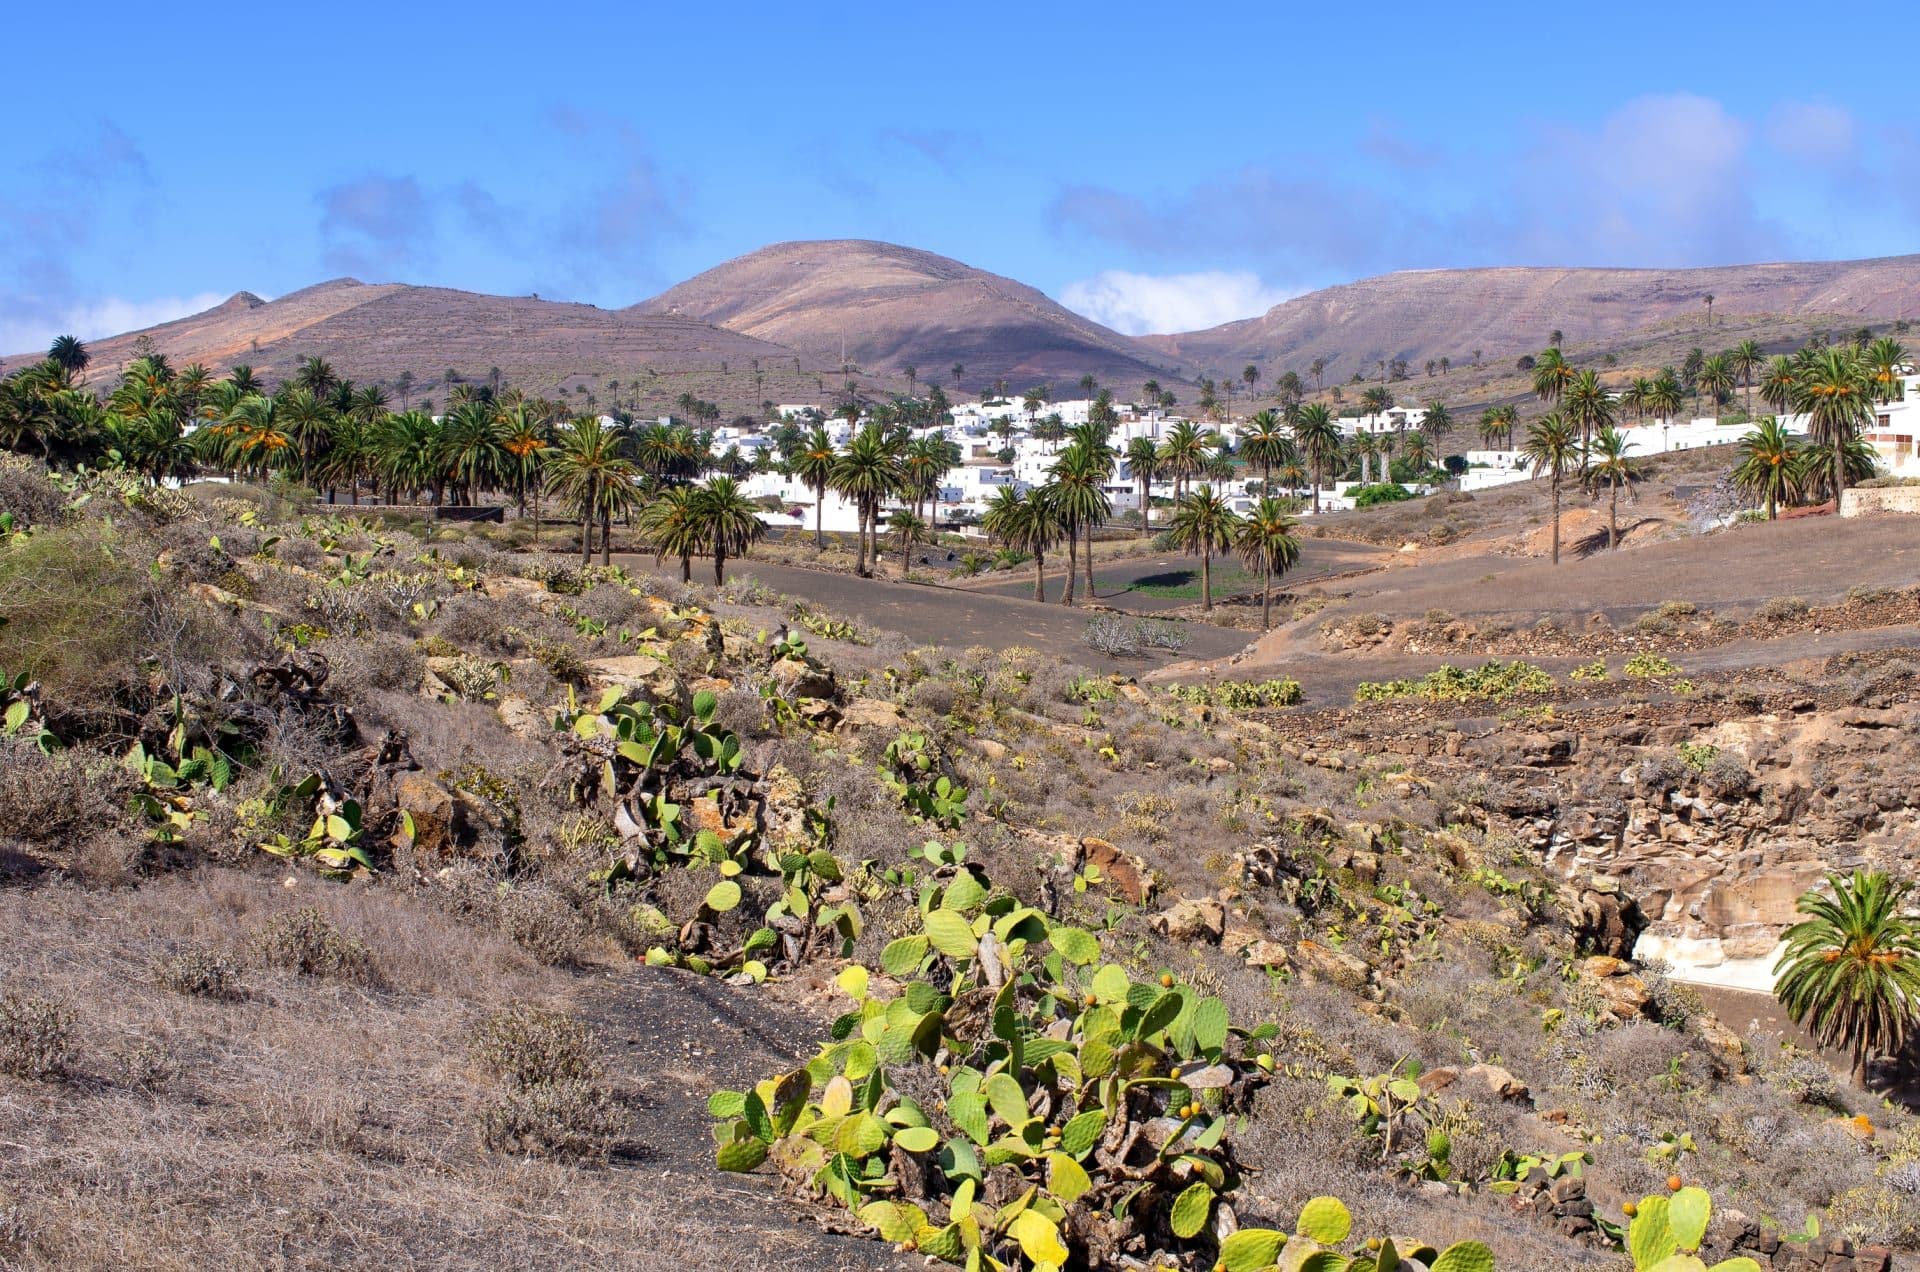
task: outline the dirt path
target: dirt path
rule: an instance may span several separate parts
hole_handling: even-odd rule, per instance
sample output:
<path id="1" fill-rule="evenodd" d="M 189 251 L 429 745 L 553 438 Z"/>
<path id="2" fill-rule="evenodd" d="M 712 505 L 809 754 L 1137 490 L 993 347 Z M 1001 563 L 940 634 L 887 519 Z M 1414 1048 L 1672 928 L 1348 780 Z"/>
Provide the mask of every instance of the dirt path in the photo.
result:
<path id="1" fill-rule="evenodd" d="M 777 1000 L 773 988 L 734 989 L 714 979 L 636 964 L 594 977 L 582 985 L 578 1012 L 599 1034 L 609 1072 L 634 1110 L 639 1141 L 636 1166 L 658 1176 L 676 1211 L 709 1214 L 714 1235 L 713 1266 L 817 1272 L 918 1268 L 881 1241 L 823 1231 L 813 1219 L 827 1211 L 799 1205 L 779 1190 L 770 1174 L 730 1175 L 717 1171 L 706 1100 L 714 1089 L 745 1089 L 761 1079 L 788 1071 L 812 1056 L 827 1033 L 827 1023 Z"/>
<path id="2" fill-rule="evenodd" d="M 1094 573 L 1097 598 L 1104 603 L 1144 613 L 1175 609 L 1199 602 L 1201 563 L 1197 556 L 1164 553 L 1096 564 Z M 1392 556 L 1384 549 L 1342 540 L 1302 539 L 1301 560 L 1275 587 L 1296 590 L 1308 582 L 1385 564 Z M 1031 598 L 1033 577 L 1030 568 L 954 584 L 965 591 L 1013 597 Z M 1246 589 L 1223 586 L 1224 581 L 1242 574 L 1236 561 L 1215 559 L 1215 602 Z M 1048 594 L 1057 598 L 1063 583 L 1060 570 L 1049 567 Z M 1191 591 L 1192 595 L 1157 595 L 1153 589 Z"/>
<path id="3" fill-rule="evenodd" d="M 1020 597 L 820 571 L 748 559 L 733 566 L 734 575 L 751 575 L 778 591 L 804 599 L 828 613 L 848 618 L 868 627 L 897 632 L 918 643 L 960 648 L 978 645 L 998 650 L 1025 645 L 1051 652 L 1068 661 L 1101 670 L 1143 673 L 1184 657 L 1220 658 L 1244 648 L 1250 634 L 1198 623 L 1185 624 L 1188 641 L 1183 654 L 1158 653 L 1117 660 L 1096 653 L 1081 640 L 1091 616 L 1081 609 L 1035 602 Z M 631 568 L 652 571 L 652 557 L 615 553 L 615 559 Z"/>

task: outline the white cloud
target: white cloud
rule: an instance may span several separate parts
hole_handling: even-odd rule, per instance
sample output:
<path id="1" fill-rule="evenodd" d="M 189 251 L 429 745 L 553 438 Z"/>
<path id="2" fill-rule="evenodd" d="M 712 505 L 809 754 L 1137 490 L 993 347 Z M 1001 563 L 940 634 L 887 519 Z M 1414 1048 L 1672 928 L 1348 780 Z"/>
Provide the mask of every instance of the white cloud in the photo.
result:
<path id="1" fill-rule="evenodd" d="M 1278 303 L 1300 293 L 1267 286 L 1255 273 L 1244 271 L 1208 271 L 1160 276 L 1108 269 L 1092 277 L 1068 283 L 1058 297 L 1066 307 L 1128 335 L 1182 332 L 1212 327 L 1236 319 L 1257 316 Z"/>
<path id="2" fill-rule="evenodd" d="M 58 334 L 74 334 L 87 341 L 134 331 L 196 313 L 220 304 L 226 297 L 218 293 L 206 292 L 184 297 L 163 297 L 140 300 L 118 297 L 107 297 L 60 306 L 37 307 L 31 311 L 0 315 L 0 349 L 18 354 L 44 350 Z"/>
<path id="3" fill-rule="evenodd" d="M 1790 157 L 1821 166 L 1836 167 L 1852 160 L 1855 152 L 1857 127 L 1854 116 L 1845 108 L 1826 102 L 1790 102 L 1775 105 L 1766 122 L 1766 139 L 1773 148 Z"/>

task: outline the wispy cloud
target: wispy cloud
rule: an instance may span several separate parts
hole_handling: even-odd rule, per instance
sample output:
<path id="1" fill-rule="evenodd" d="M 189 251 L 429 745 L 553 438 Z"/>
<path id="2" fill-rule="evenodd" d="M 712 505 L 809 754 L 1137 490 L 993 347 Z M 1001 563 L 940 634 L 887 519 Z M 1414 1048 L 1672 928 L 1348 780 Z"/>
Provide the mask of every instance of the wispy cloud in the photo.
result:
<path id="1" fill-rule="evenodd" d="M 434 204 L 413 176 L 372 175 L 322 189 L 315 198 L 322 210 L 320 225 L 326 267 L 351 274 L 389 275 L 418 268 L 427 261 L 435 234 Z"/>
<path id="2" fill-rule="evenodd" d="M 1206 271 L 1163 276 L 1111 270 L 1065 285 L 1059 299 L 1067 307 L 1123 333 L 1131 335 L 1190 331 L 1260 314 L 1298 292 L 1270 287 L 1252 272 Z"/>
<path id="3" fill-rule="evenodd" d="M 44 350 L 57 335 L 72 334 L 90 340 L 134 331 L 197 313 L 221 303 L 226 297 L 210 292 L 187 296 L 134 299 L 110 296 L 44 309 L 38 313 L 0 316 L 0 350 L 10 351 L 15 356 Z"/>

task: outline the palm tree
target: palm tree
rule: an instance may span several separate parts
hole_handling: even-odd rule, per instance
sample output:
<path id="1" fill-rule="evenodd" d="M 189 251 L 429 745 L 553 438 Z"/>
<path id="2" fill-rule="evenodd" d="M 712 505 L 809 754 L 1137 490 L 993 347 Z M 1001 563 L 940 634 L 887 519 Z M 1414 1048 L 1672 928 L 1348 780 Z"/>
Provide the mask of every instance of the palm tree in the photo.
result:
<path id="1" fill-rule="evenodd" d="M 824 502 L 838 456 L 824 426 L 816 425 L 795 452 L 790 462 L 793 473 L 815 496 L 816 512 L 815 545 L 817 549 L 824 548 L 823 525 Z"/>
<path id="2" fill-rule="evenodd" d="M 1851 1054 L 1854 1080 L 1864 1083 L 1869 1057 L 1899 1051 L 1920 1007 L 1920 928 L 1903 913 L 1911 885 L 1877 871 L 1855 870 L 1851 876 L 1827 875 L 1831 897 L 1811 889 L 1797 900 L 1796 911 L 1809 917 L 1785 931 L 1783 948 L 1776 966 L 1775 994 L 1792 1021 L 1810 1032 L 1821 1046 L 1846 1048 Z"/>
<path id="3" fill-rule="evenodd" d="M 1815 444 L 1830 448 L 1832 459 L 1831 487 L 1836 506 L 1847 485 L 1847 444 L 1857 438 L 1860 426 L 1872 417 L 1873 383 L 1863 363 L 1850 350 L 1827 348 L 1813 352 L 1799 371 L 1795 391 L 1795 407 L 1808 416 L 1808 433 Z"/>
<path id="4" fill-rule="evenodd" d="M 450 411 L 442 421 L 442 463 L 446 478 L 453 483 L 456 503 L 469 506 L 474 503 L 476 490 L 490 487 L 505 467 L 500 425 L 492 404 L 472 399 Z"/>
<path id="5" fill-rule="evenodd" d="M 1577 374 L 1571 363 L 1567 361 L 1556 342 L 1538 356 L 1533 367 L 1533 385 L 1536 396 L 1543 401 L 1556 404 Z"/>
<path id="6" fill-rule="evenodd" d="M 1322 403 L 1311 403 L 1302 407 L 1292 426 L 1296 445 L 1311 467 L 1313 487 L 1313 512 L 1320 511 L 1320 493 L 1323 475 L 1338 457 L 1341 449 L 1341 433 L 1327 406 Z"/>
<path id="7" fill-rule="evenodd" d="M 1478 433 L 1483 443 L 1490 449 L 1501 439 L 1506 426 L 1498 407 L 1490 406 L 1483 409 L 1478 422 Z"/>
<path id="8" fill-rule="evenodd" d="M 1262 410 L 1253 414 L 1239 431 L 1239 452 L 1249 465 L 1259 466 L 1262 474 L 1262 493 L 1270 493 L 1272 468 L 1284 460 L 1286 451 L 1292 444 L 1289 434 L 1279 415 L 1272 410 Z"/>
<path id="9" fill-rule="evenodd" d="M 539 532 L 539 470 L 548 450 L 548 429 L 535 410 L 522 401 L 507 408 L 501 417 L 500 428 L 501 464 L 502 474 L 514 487 L 520 516 L 526 517 L 529 490 L 533 498 L 533 539 L 537 544 Z"/>
<path id="10" fill-rule="evenodd" d="M 1683 400 L 1683 390 L 1679 379 L 1671 368 L 1663 368 L 1653 381 L 1647 400 L 1647 410 L 1657 418 L 1670 421 L 1680 408 Z"/>
<path id="11" fill-rule="evenodd" d="M 293 377 L 294 384 L 317 397 L 324 397 L 338 385 L 340 380 L 329 362 L 319 356 L 310 356 L 301 360 Z"/>
<path id="12" fill-rule="evenodd" d="M 693 555 L 712 542 L 708 529 L 703 523 L 700 502 L 703 492 L 691 486 L 674 485 L 660 488 L 655 497 L 641 508 L 636 520 L 636 529 L 644 541 L 654 549 L 656 565 L 672 554 L 680 563 L 680 575 L 682 583 L 691 582 L 691 563 Z"/>
<path id="13" fill-rule="evenodd" d="M 1704 360 L 1696 377 L 1697 392 L 1711 397 L 1715 405 L 1717 415 L 1719 405 L 1731 395 L 1737 384 L 1737 377 L 1730 355 L 1722 353 L 1709 356 Z"/>
<path id="14" fill-rule="evenodd" d="M 989 502 L 981 526 L 991 539 L 999 542 L 1010 550 L 1030 554 L 1035 562 L 1034 601 L 1044 603 L 1044 560 L 1046 551 L 1057 541 L 1061 530 L 1059 517 L 1044 488 L 1030 488 L 1024 495 L 1009 487 L 1000 487 Z"/>
<path id="15" fill-rule="evenodd" d="M 628 509 L 635 500 L 633 481 L 640 475 L 637 465 L 623 453 L 621 434 L 601 424 L 597 417 L 581 417 L 560 432 L 553 457 L 548 464 L 551 493 L 570 506 L 580 518 L 582 529 L 582 565 L 590 563 L 592 552 L 592 529 L 596 514 L 609 523 L 613 511 Z M 602 562 L 610 560 L 610 546 L 603 541 Z"/>
<path id="16" fill-rule="evenodd" d="M 1763 351 L 1755 341 L 1748 338 L 1727 352 L 1727 359 L 1745 390 L 1747 414 L 1752 417 L 1752 388 L 1755 374 L 1765 362 Z"/>
<path id="17" fill-rule="evenodd" d="M 1778 504 L 1793 488 L 1799 445 L 1778 420 L 1770 418 L 1760 422 L 1739 444 L 1741 457 L 1733 472 L 1733 480 L 1742 491 L 1765 505 L 1768 520 L 1776 519 Z"/>
<path id="18" fill-rule="evenodd" d="M 1630 495 L 1637 475 L 1628 457 L 1630 445 L 1624 435 L 1610 423 L 1599 429 L 1587 451 L 1589 461 L 1586 478 L 1591 490 L 1605 485 L 1610 492 L 1608 547 L 1610 551 L 1617 547 L 1617 505 L 1620 488 L 1626 486 Z"/>
<path id="19" fill-rule="evenodd" d="M 881 427 L 871 423 L 861 429 L 834 462 L 831 479 L 834 490 L 855 504 L 857 516 L 858 559 L 855 572 L 862 577 L 870 577 L 867 554 L 869 526 L 875 530 L 874 555 L 880 555 L 877 537 L 878 515 L 882 502 L 898 490 L 902 475 L 900 462 Z"/>
<path id="20" fill-rule="evenodd" d="M 1232 544 L 1249 567 L 1260 570 L 1263 575 L 1262 608 L 1262 631 L 1270 630 L 1272 580 L 1297 563 L 1301 546 L 1294 532 L 1298 523 L 1286 512 L 1283 502 L 1268 493 L 1255 503 L 1248 513 L 1239 519 Z"/>
<path id="21" fill-rule="evenodd" d="M 1074 571 L 1079 540 L 1084 536 L 1087 550 L 1085 570 L 1087 601 L 1091 605 L 1096 600 L 1093 573 L 1092 530 L 1111 516 L 1111 503 L 1103 487 L 1111 472 L 1111 451 L 1102 444 L 1096 448 L 1083 439 L 1074 443 L 1062 452 L 1050 469 L 1049 499 L 1059 516 L 1066 532 L 1069 566 L 1062 604 L 1072 605 L 1074 600 Z"/>
<path id="22" fill-rule="evenodd" d="M 1562 479 L 1575 461 L 1578 450 L 1571 425 L 1561 413 L 1554 412 L 1537 419 L 1530 427 L 1521 453 L 1531 463 L 1534 476 L 1549 474 L 1552 500 L 1552 562 L 1557 565 L 1560 559 L 1560 496 Z"/>
<path id="23" fill-rule="evenodd" d="M 82 341 L 74 335 L 64 334 L 56 337 L 51 343 L 48 354 L 48 359 L 57 364 L 71 377 L 78 377 L 91 362 L 91 355 Z"/>
<path id="24" fill-rule="evenodd" d="M 1160 468 L 1161 460 L 1159 448 L 1151 437 L 1139 436 L 1129 441 L 1124 457 L 1126 463 L 1139 489 L 1139 505 L 1142 517 L 1142 536 L 1151 536 L 1151 485 Z"/>
<path id="25" fill-rule="evenodd" d="M 1574 374 L 1563 390 L 1564 409 L 1570 423 L 1580 429 L 1582 449 L 1580 460 L 1583 473 L 1587 464 L 1586 450 L 1598 430 L 1614 427 L 1616 413 L 1613 399 L 1592 370 L 1583 370 Z"/>
<path id="26" fill-rule="evenodd" d="M 1202 484 L 1177 504 L 1168 530 L 1177 544 L 1188 553 L 1198 553 L 1202 556 L 1203 612 L 1212 610 L 1210 564 L 1213 553 L 1230 549 L 1234 541 L 1239 519 L 1231 510 L 1224 497 L 1215 494 L 1210 484 Z"/>
<path id="27" fill-rule="evenodd" d="M 1183 494 L 1187 482 L 1203 470 L 1208 452 L 1207 437 L 1192 421 L 1180 420 L 1170 429 L 1160 448 L 1160 468 L 1174 479 L 1176 502 Z"/>
<path id="28" fill-rule="evenodd" d="M 1864 352 L 1863 357 L 1872 381 L 1874 401 L 1881 403 L 1891 402 L 1897 399 L 1902 391 L 1907 355 L 1902 345 L 1893 337 L 1882 337 L 1872 342 Z"/>
<path id="29" fill-rule="evenodd" d="M 1421 427 L 1432 442 L 1436 444 L 1443 440 L 1453 429 L 1454 421 L 1450 411 L 1443 400 L 1436 398 L 1426 404 Z"/>
<path id="30" fill-rule="evenodd" d="M 926 521 L 910 508 L 894 509 L 889 518 L 889 528 L 899 539 L 901 558 L 901 577 L 906 580 L 910 573 L 911 553 L 915 543 L 928 541 L 928 526 Z"/>
<path id="31" fill-rule="evenodd" d="M 724 564 L 729 556 L 744 556 L 748 549 L 764 535 L 766 528 L 754 503 L 746 497 L 732 477 L 718 476 L 694 494 L 693 503 L 697 524 L 714 555 L 714 580 L 716 588 L 724 585 Z"/>
<path id="32" fill-rule="evenodd" d="M 1785 415 L 1791 409 L 1796 393 L 1797 369 L 1792 359 L 1785 356 L 1777 356 L 1770 360 L 1760 383 L 1762 401 L 1780 415 Z"/>
<path id="33" fill-rule="evenodd" d="M 1621 393 L 1618 400 L 1620 405 L 1635 412 L 1637 420 L 1643 421 L 1653 386 L 1651 380 L 1645 377 L 1635 377 Z"/>

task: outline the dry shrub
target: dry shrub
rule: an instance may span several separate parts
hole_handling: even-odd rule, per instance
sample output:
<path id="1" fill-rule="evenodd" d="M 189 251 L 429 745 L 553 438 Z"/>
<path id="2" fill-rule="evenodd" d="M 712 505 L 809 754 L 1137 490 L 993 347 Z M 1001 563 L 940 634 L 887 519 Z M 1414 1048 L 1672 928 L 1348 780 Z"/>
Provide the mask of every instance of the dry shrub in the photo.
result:
<path id="1" fill-rule="evenodd" d="M 130 666 L 137 649 L 143 602 L 151 589 L 133 554 L 121 551 L 110 533 L 98 524 L 80 528 L 47 530 L 0 550 L 0 652 L 0 665 L 13 675 L 23 671 L 44 682 L 49 693 L 83 705 L 104 692 Z"/>
<path id="2" fill-rule="evenodd" d="M 274 917 L 255 932 L 255 946 L 264 965 L 320 978 L 365 983 L 376 979 L 371 954 L 367 944 L 343 932 L 314 906 L 305 906 Z"/>
<path id="3" fill-rule="evenodd" d="M 169 1085 L 180 1076 L 182 1067 L 178 1057 L 165 1042 L 150 1037 L 133 1041 L 117 1049 L 114 1058 L 120 1080 L 130 1088 L 149 1093 L 156 1092 Z"/>
<path id="4" fill-rule="evenodd" d="M 514 887 L 498 897 L 495 911 L 501 930 L 540 961 L 550 965 L 571 964 L 578 959 L 586 937 L 585 924 L 578 912 L 562 893 L 547 885 L 535 883 Z"/>
<path id="5" fill-rule="evenodd" d="M 481 1113 L 481 1138 L 489 1149 L 571 1159 L 604 1159 L 625 1128 L 625 1116 L 602 1081 L 595 1037 L 587 1027 L 566 1014 L 518 1004 L 488 1016 L 471 1033 L 468 1051 L 474 1062 L 504 1082 L 507 1088 Z"/>
<path id="6" fill-rule="evenodd" d="M 106 757 L 84 751 L 61 751 L 48 755 L 24 740 L 0 743 L 0 837 L 32 844 L 61 845 L 116 828 L 132 784 L 127 770 Z"/>
<path id="7" fill-rule="evenodd" d="M 65 513 L 68 497 L 48 480 L 45 468 L 38 462 L 14 454 L 0 454 L 0 512 L 10 512 L 22 526 L 40 528 L 57 524 Z"/>
<path id="8" fill-rule="evenodd" d="M 607 1089 L 586 1081 L 564 1081 L 508 1090 L 483 1112 L 481 1132 L 484 1144 L 492 1150 L 579 1160 L 605 1158 L 626 1126 L 624 1115 Z"/>
<path id="9" fill-rule="evenodd" d="M 0 1072 L 17 1077 L 42 1081 L 60 1080 L 68 1074 L 75 1048 L 73 1034 L 74 1014 L 61 1005 L 46 998 L 9 995 L 0 996 Z"/>
<path id="10" fill-rule="evenodd" d="M 238 965 L 225 950 L 198 943 L 185 946 L 160 962 L 155 969 L 155 980 L 164 988 L 183 995 L 221 1000 L 239 997 Z"/>
<path id="11" fill-rule="evenodd" d="M 490 1014 L 473 1028 L 467 1052 L 476 1065 L 512 1086 L 525 1087 L 564 1081 L 588 1081 L 600 1075 L 594 1035 L 588 1027 L 567 1013 L 518 1004 Z"/>

